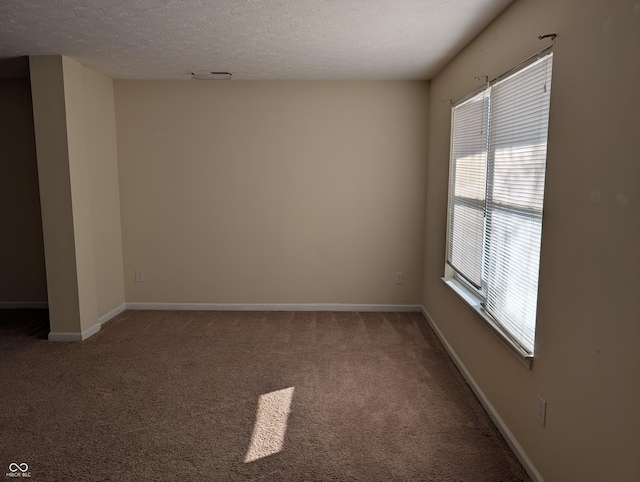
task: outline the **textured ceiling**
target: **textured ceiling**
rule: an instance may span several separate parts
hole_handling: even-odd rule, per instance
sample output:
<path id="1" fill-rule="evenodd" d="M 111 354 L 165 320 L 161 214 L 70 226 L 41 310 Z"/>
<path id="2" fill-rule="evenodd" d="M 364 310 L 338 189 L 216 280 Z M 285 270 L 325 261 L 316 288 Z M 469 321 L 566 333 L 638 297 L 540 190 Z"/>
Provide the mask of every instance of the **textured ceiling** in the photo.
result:
<path id="1" fill-rule="evenodd" d="M 185 79 L 194 70 L 232 71 L 234 79 L 429 79 L 469 41 L 509 4 L 510 0 L 72 0 L 0 0 L 0 59 L 24 55 L 51 54 L 67 55 L 112 78 Z"/>

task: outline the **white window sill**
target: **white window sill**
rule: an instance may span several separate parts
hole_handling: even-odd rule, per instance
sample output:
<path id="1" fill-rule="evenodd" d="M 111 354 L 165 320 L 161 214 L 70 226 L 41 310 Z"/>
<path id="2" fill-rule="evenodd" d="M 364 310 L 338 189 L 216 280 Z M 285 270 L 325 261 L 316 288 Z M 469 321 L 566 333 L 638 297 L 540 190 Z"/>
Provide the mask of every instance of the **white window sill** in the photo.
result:
<path id="1" fill-rule="evenodd" d="M 482 323 L 521 363 L 529 369 L 532 369 L 533 359 L 533 355 L 527 352 L 505 334 L 501 327 L 499 327 L 490 315 L 483 308 L 479 299 L 467 288 L 455 278 L 447 277 L 443 277 L 442 280 L 454 293 L 458 298 Z"/>

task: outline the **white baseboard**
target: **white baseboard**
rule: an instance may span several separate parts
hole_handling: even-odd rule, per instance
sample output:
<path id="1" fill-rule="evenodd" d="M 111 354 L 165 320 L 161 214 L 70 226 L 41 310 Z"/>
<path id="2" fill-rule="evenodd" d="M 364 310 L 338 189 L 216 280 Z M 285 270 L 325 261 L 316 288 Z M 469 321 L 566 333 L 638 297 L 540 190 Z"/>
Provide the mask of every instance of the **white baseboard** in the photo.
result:
<path id="1" fill-rule="evenodd" d="M 122 304 L 102 316 L 98 319 L 98 324 L 103 325 L 109 321 L 116 316 L 123 312 L 127 307 L 125 303 L 122 303 Z"/>
<path id="2" fill-rule="evenodd" d="M 544 482 L 544 480 L 517 440 L 495 408 L 488 399 L 480 387 L 471 375 L 453 348 L 448 342 L 425 308 L 422 306 L 421 311 L 424 316 L 456 366 L 504 438 L 512 451 L 533 481 Z"/>
<path id="3" fill-rule="evenodd" d="M 48 309 L 48 301 L 42 301 L 40 302 L 0 302 L 0 309 Z"/>
<path id="4" fill-rule="evenodd" d="M 122 304 L 99 318 L 97 323 L 85 331 L 79 332 L 50 332 L 48 336 L 48 341 L 64 342 L 81 341 L 85 340 L 100 331 L 102 325 L 106 323 L 113 318 L 124 311 L 126 308 L 126 304 L 122 302 Z"/>
<path id="5" fill-rule="evenodd" d="M 81 341 L 85 340 L 99 331 L 100 331 L 101 327 L 100 323 L 97 323 L 85 331 L 79 332 L 50 332 L 48 336 L 49 341 L 63 342 L 76 341 Z"/>
<path id="6" fill-rule="evenodd" d="M 312 304 L 247 304 L 201 303 L 168 303 L 128 302 L 125 309 L 134 310 L 170 310 L 177 311 L 186 310 L 191 311 L 195 310 L 210 311 L 345 311 L 354 312 L 358 311 L 365 312 L 421 312 L 422 308 L 420 305 L 371 304 L 328 304 L 324 303 Z"/>
<path id="7" fill-rule="evenodd" d="M 48 335 L 48 341 L 63 342 L 78 341 L 82 341 L 82 334 L 75 332 L 50 332 Z"/>

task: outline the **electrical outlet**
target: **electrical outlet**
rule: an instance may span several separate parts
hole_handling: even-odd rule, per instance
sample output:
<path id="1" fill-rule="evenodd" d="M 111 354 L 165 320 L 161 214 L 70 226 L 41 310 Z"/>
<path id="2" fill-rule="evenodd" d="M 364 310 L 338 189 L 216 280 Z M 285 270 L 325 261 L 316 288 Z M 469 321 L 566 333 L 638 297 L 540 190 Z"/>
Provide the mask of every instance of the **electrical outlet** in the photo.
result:
<path id="1" fill-rule="evenodd" d="M 135 281 L 138 282 L 144 282 L 144 274 L 142 270 L 138 271 L 137 269 L 135 272 Z"/>
<path id="2" fill-rule="evenodd" d="M 396 272 L 395 277 L 395 283 L 398 284 L 403 284 L 404 282 L 404 273 L 402 272 Z"/>
<path id="3" fill-rule="evenodd" d="M 544 427 L 545 426 L 546 414 L 546 410 L 547 402 L 538 395 L 537 414 L 537 419 L 540 424 Z"/>

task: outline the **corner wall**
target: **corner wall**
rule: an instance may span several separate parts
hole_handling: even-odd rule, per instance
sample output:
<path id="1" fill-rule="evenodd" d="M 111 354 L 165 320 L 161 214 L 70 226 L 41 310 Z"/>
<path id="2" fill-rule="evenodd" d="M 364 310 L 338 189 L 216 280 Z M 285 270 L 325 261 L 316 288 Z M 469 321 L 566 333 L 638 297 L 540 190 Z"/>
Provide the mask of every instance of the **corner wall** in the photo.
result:
<path id="1" fill-rule="evenodd" d="M 126 292 L 127 302 L 416 304 L 420 299 L 422 275 L 428 100 L 428 82 L 252 81 L 115 81 L 115 89 Z M 144 282 L 135 283 L 134 270 L 144 270 Z M 394 284 L 396 271 L 404 272 L 405 284 Z"/>
<path id="2" fill-rule="evenodd" d="M 431 82 L 431 92 L 424 286 L 423 303 L 439 329 L 546 481 L 640 480 L 640 365 L 638 307 L 640 257 L 640 93 L 636 84 L 640 73 L 640 4 L 636 1 L 517 0 Z M 450 126 L 450 108 L 441 100 L 461 98 L 479 85 L 474 76 L 496 77 L 547 45 L 536 38 L 539 34 L 558 33 L 554 56 L 535 362 L 530 372 L 485 329 L 440 280 L 444 272 Z M 536 398 L 539 393 L 548 402 L 545 428 L 536 421 Z"/>
<path id="3" fill-rule="evenodd" d="M 124 285 L 122 256 L 122 243 L 115 116 L 113 83 L 111 79 L 82 66 L 83 96 L 84 117 L 91 206 L 91 218 L 98 316 L 101 317 L 118 308 L 124 303 Z"/>
<path id="4" fill-rule="evenodd" d="M 77 62 L 64 56 L 32 56 L 30 60 L 35 131 L 49 299 L 50 339 L 65 341 L 83 339 L 100 330 L 100 318 L 124 306 L 120 228 L 113 89 L 111 80 L 87 69 Z"/>
<path id="5" fill-rule="evenodd" d="M 46 303 L 47 297 L 43 234 L 41 215 L 30 83 L 28 77 L 17 79 L 0 79 L 0 150 L 2 157 L 0 164 L 0 257 L 0 303 Z"/>

